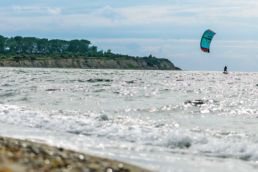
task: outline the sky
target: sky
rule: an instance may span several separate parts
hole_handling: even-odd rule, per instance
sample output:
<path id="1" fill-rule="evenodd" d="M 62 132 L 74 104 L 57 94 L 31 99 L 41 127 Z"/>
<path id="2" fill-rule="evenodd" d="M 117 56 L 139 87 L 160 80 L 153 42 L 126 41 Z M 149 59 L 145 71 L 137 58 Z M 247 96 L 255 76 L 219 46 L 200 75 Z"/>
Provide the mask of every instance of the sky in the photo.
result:
<path id="1" fill-rule="evenodd" d="M 151 54 L 157 57 L 169 59 L 177 66 L 185 70 L 190 70 L 221 71 L 226 64 L 228 67 L 229 71 L 253 71 L 258 72 L 258 0 L 252 0 L 158 0 L 72 0 L 4 0 L 0 0 L 0 35 L 11 37 L 18 35 L 23 36 L 33 36 L 42 38 L 71 40 L 72 39 L 85 39 L 89 40 L 100 49 L 106 50 L 110 49 L 115 53 L 127 54 L 137 56 L 147 56 Z M 207 29 L 212 29 L 216 34 L 211 45 L 211 53 L 203 53 L 200 49 L 200 38 L 202 34 Z"/>

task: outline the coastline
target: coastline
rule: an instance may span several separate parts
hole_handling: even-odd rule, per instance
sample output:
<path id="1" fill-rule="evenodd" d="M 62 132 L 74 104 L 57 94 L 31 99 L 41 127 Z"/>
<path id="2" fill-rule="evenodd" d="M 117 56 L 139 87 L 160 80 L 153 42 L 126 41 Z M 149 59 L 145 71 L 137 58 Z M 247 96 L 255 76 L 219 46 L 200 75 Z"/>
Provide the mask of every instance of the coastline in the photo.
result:
<path id="1" fill-rule="evenodd" d="M 173 63 L 166 59 L 160 59 L 152 58 L 154 59 L 142 58 L 129 58 L 125 59 L 121 58 L 99 58 L 94 57 L 90 58 L 64 58 L 50 59 L 52 58 L 46 59 L 36 59 L 32 60 L 27 59 L 17 60 L 0 60 L 0 67 L 21 67 L 44 68 L 72 68 L 93 69 L 123 69 L 146 70 L 181 70 L 180 68 L 176 67 Z"/>
<path id="2" fill-rule="evenodd" d="M 96 171 L 119 172 L 149 172 L 149 170 L 144 169 L 140 167 L 133 165 L 117 161 L 85 154 L 65 149 L 58 147 L 54 147 L 47 145 L 30 141 L 11 138 L 5 137 L 0 137 L 0 172 L 8 172 L 17 171 L 21 172 L 34 171 L 42 171 L 46 172 L 51 171 L 67 171 L 71 172 L 90 171 Z"/>

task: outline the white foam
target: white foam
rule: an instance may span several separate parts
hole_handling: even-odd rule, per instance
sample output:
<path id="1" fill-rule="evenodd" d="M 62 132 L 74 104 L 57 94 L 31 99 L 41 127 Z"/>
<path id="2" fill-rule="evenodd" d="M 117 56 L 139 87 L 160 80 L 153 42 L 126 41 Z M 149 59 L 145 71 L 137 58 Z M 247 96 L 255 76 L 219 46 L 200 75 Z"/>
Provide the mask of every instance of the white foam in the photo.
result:
<path id="1" fill-rule="evenodd" d="M 224 168 L 228 171 L 243 171 L 244 168 L 256 171 L 254 163 L 258 161 L 257 134 L 258 126 L 257 93 L 258 73 L 231 73 L 228 77 L 219 73 L 152 71 L 88 70 L 46 69 L 18 69 L 6 68 L 0 70 L 1 83 L 0 90 L 1 99 L 0 110 L 1 133 L 18 137 L 42 140 L 52 144 L 58 144 L 78 150 L 83 146 L 83 151 L 123 160 L 149 167 L 154 170 L 169 171 L 178 166 L 178 171 L 196 171 L 202 169 L 213 171 Z M 7 125 L 13 127 L 12 131 L 2 130 Z M 201 161 L 199 167 L 195 166 L 197 161 Z M 242 164 L 238 168 L 233 164 Z M 214 160 L 217 167 L 211 164 Z M 87 82 L 91 79 L 97 82 Z M 69 140 L 72 136 L 74 141 Z"/>

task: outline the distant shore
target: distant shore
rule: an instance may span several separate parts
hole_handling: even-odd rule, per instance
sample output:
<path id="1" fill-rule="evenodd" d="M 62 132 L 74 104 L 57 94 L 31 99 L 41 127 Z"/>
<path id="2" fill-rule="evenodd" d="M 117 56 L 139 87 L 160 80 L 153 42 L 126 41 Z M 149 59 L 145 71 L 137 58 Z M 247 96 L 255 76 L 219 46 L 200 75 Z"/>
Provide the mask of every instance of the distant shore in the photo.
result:
<path id="1" fill-rule="evenodd" d="M 36 59 L 30 60 L 26 59 L 16 60 L 0 60 L 0 66 L 3 67 L 29 67 L 52 68 L 74 68 L 95 69 L 135 69 L 158 70 L 180 70 L 180 68 L 177 68 L 173 63 L 166 59 L 154 59 L 156 60 L 145 58 L 130 58 L 126 59 L 122 58 L 99 58 L 94 57 L 90 58 L 61 58 L 55 59 L 51 58 L 47 59 Z"/>
<path id="2" fill-rule="evenodd" d="M 174 64 L 167 59 L 162 58 L 158 58 L 152 55 L 144 56 L 143 57 L 113 53 L 109 48 L 107 51 L 99 50 L 97 46 L 91 44 L 90 40 L 83 39 L 65 40 L 57 39 L 53 39 L 30 37 L 14 36 L 16 37 L 5 37 L 0 34 L 0 66 L 7 67 L 22 67 L 67 68 L 76 68 L 99 69 L 136 69 L 159 70 L 181 70 L 173 65 Z"/>
<path id="3" fill-rule="evenodd" d="M 113 160 L 106 159 L 88 155 L 81 153 L 68 150 L 61 148 L 53 147 L 46 145 L 33 142 L 4 137 L 0 137 L 0 171 L 10 172 L 17 171 L 21 172 L 34 171 L 40 171 L 44 172 L 53 171 L 65 171 L 74 172 L 89 171 L 126 172 L 148 172 L 148 170 L 132 165 L 125 163 Z"/>

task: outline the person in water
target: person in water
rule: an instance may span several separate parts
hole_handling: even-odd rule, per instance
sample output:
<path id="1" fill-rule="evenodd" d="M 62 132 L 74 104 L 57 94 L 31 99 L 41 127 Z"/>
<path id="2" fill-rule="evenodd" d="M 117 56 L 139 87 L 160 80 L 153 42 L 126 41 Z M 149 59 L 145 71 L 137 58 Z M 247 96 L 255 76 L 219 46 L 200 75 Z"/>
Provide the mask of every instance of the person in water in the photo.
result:
<path id="1" fill-rule="evenodd" d="M 227 66 L 225 66 L 224 69 L 224 73 L 227 73 Z"/>

